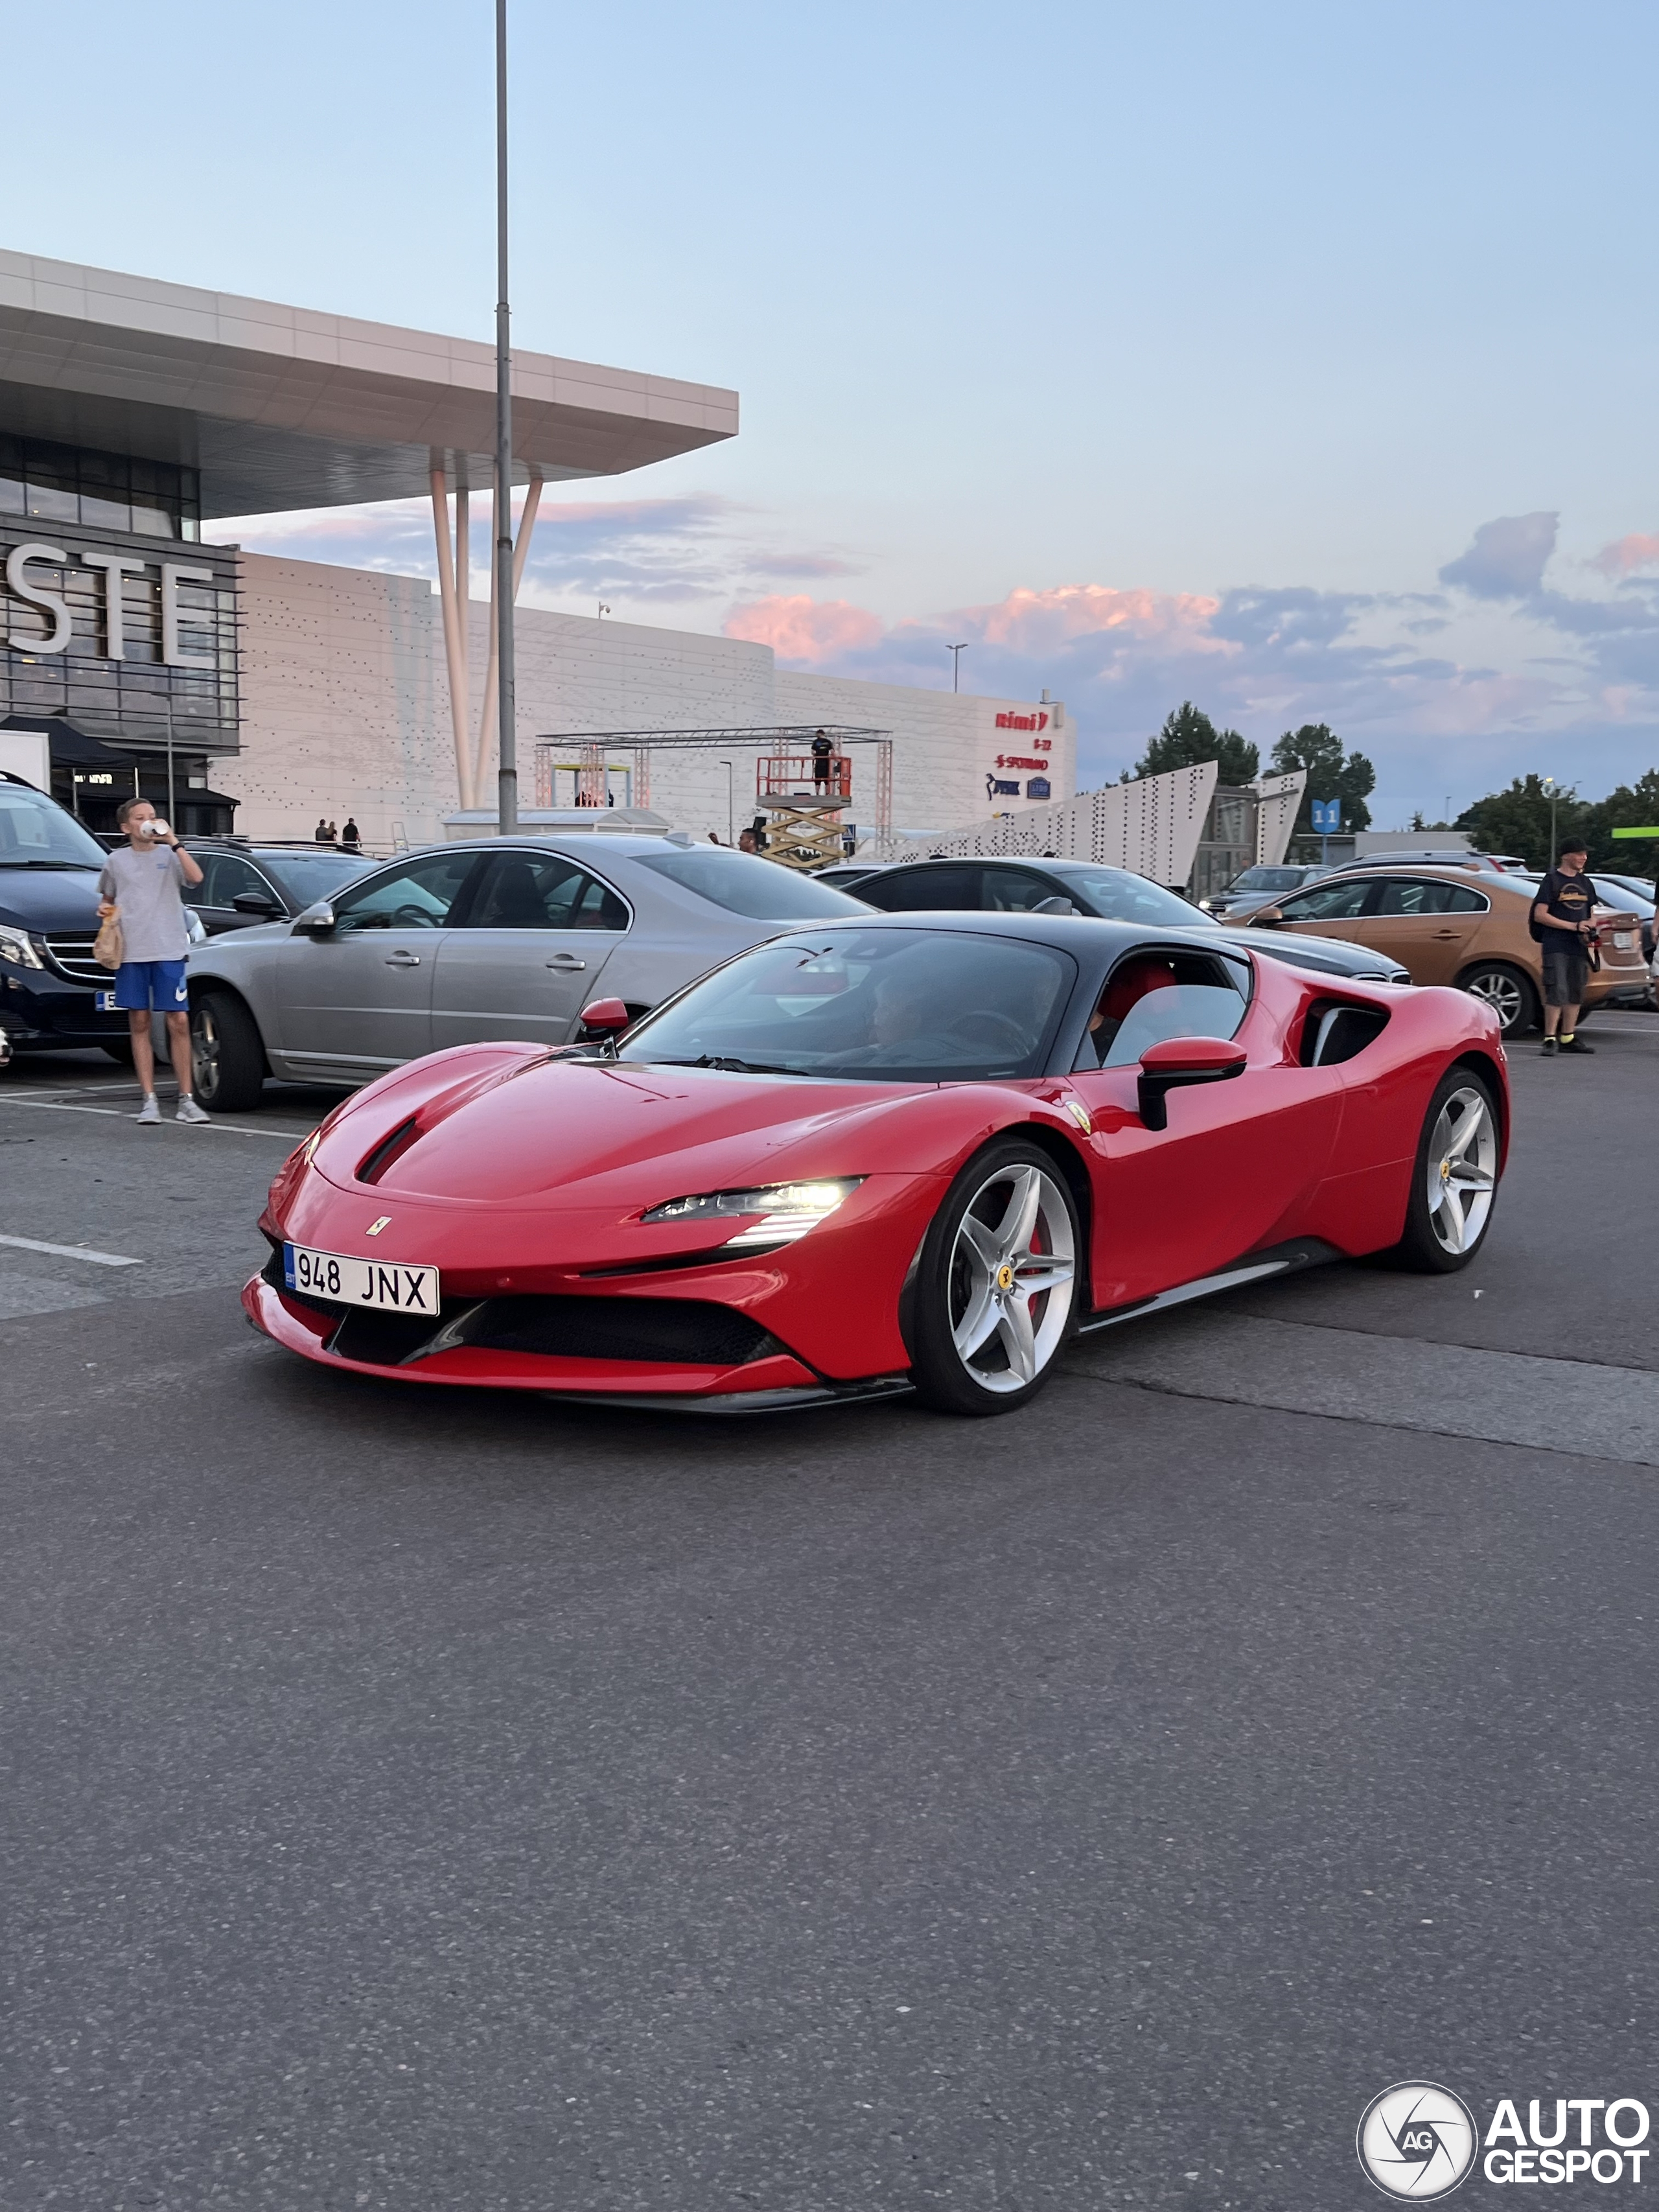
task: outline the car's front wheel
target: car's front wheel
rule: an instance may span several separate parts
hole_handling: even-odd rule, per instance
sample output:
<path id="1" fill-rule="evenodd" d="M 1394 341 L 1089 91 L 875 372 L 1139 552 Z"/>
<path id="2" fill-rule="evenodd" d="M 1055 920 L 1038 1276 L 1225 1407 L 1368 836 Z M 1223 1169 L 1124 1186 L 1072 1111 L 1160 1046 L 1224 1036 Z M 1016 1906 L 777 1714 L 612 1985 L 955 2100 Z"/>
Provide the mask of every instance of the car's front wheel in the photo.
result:
<path id="1" fill-rule="evenodd" d="M 1505 963 L 1495 961 L 1482 963 L 1467 971 L 1459 980 L 1460 987 L 1486 1003 L 1498 1016 L 1504 1038 L 1525 1033 L 1539 1024 L 1540 1016 L 1539 995 L 1529 977 L 1522 970 Z"/>
<path id="2" fill-rule="evenodd" d="M 1400 1264 L 1422 1273 L 1452 1273 L 1465 1267 L 1476 1255 L 1489 1228 L 1495 1198 L 1500 1147 L 1497 1106 L 1486 1084 L 1468 1068 L 1456 1068 L 1442 1079 L 1429 1103 L 1414 1165 L 1405 1235 L 1392 1255 Z"/>
<path id="3" fill-rule="evenodd" d="M 240 1000 L 222 992 L 211 992 L 198 998 L 191 1007 L 191 1024 L 193 1091 L 198 1103 L 210 1112 L 228 1113 L 246 1110 L 258 1103 L 265 1076 L 265 1060 L 258 1030 L 250 1012 Z"/>
<path id="4" fill-rule="evenodd" d="M 1039 1147 L 1010 1139 L 987 1147 L 960 1174 L 925 1238 L 911 1304 L 912 1379 L 922 1401 L 939 1410 L 975 1416 L 1006 1412 L 1028 1401 L 1048 1379 L 1071 1328 L 1074 1310 L 1079 1234 L 1075 1206 L 1054 1162 Z"/>

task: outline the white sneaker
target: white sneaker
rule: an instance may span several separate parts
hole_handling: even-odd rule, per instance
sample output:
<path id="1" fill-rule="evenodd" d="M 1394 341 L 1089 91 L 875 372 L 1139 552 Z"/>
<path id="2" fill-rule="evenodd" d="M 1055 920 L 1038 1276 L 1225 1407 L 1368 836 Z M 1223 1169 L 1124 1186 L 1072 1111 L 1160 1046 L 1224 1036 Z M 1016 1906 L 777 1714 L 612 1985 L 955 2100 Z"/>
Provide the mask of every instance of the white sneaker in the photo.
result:
<path id="1" fill-rule="evenodd" d="M 159 1125 L 161 1119 L 158 1101 L 153 1092 L 144 1097 L 140 1109 L 136 1118 L 139 1125 L 149 1126 Z"/>
<path id="2" fill-rule="evenodd" d="M 209 1115 L 197 1104 L 192 1097 L 187 1095 L 180 1098 L 174 1118 L 179 1122 L 205 1124 L 210 1120 Z"/>

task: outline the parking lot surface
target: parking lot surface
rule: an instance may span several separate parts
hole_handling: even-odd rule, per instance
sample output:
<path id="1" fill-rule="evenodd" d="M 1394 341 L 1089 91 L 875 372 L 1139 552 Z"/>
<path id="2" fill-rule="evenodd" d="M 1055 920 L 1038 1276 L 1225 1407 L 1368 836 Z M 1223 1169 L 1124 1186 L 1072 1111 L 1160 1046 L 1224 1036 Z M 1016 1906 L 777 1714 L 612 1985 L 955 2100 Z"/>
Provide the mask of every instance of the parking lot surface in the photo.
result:
<path id="1" fill-rule="evenodd" d="M 1376 2203 L 1352 2154 L 1361 2109 L 1393 2081 L 1444 2081 L 1466 2098 L 1648 2095 L 1653 2041 L 1659 1405 L 1652 1149 L 1659 1018 L 1601 1015 L 1577 1064 L 1516 1050 L 1516 1141 L 1491 1239 L 1468 1272 L 1439 1279 L 1339 1266 L 1087 1340 L 1034 1405 L 1000 1420 L 952 1423 L 902 1404 L 730 1425 L 387 1386 L 307 1367 L 247 1331 L 234 1293 L 264 1254 L 252 1223 L 268 1178 L 331 1097 L 274 1086 L 259 1110 L 208 1128 L 136 1129 L 131 1079 L 96 1058 L 19 1062 L 0 1079 L 0 1341 L 8 1386 L 3 1559 L 5 2007 L 0 2205 L 453 2212 L 1188 2206 L 1308 2212 Z"/>

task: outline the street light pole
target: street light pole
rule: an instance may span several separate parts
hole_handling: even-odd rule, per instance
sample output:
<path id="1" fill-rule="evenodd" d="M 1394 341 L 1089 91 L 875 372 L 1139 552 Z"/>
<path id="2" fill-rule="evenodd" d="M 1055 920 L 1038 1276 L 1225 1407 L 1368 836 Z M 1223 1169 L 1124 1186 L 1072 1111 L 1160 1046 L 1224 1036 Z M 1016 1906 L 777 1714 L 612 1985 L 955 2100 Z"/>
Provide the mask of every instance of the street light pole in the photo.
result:
<path id="1" fill-rule="evenodd" d="M 735 845 L 734 824 L 733 763 L 729 761 L 723 761 L 719 763 L 726 769 L 728 782 L 728 845 Z"/>
<path id="2" fill-rule="evenodd" d="M 1554 777 L 1547 777 L 1542 780 L 1541 788 L 1549 796 L 1551 811 L 1549 848 L 1546 863 L 1547 868 L 1553 868 L 1556 863 L 1558 787 Z"/>
<path id="3" fill-rule="evenodd" d="M 515 834 L 519 826 L 514 615 L 514 554 L 511 497 L 513 459 L 510 381 L 507 62 L 507 0 L 495 0 L 496 160 L 498 293 L 496 313 L 496 442 L 495 520 L 495 601 L 497 627 L 499 763 L 498 832 L 503 836 Z"/>
<path id="4" fill-rule="evenodd" d="M 967 641 L 962 643 L 947 645 L 945 649 L 952 654 L 952 690 L 954 694 L 958 691 L 959 656 L 962 650 L 967 649 Z"/>

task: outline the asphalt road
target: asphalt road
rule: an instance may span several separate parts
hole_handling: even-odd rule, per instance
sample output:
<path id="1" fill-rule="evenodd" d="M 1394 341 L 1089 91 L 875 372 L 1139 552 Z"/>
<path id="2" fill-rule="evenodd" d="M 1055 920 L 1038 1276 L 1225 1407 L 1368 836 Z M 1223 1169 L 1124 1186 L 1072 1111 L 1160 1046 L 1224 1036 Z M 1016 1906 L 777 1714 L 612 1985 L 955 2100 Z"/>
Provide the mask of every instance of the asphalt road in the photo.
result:
<path id="1" fill-rule="evenodd" d="M 1659 2097 L 1655 2027 L 1659 1450 L 1652 1150 L 1659 1018 L 1599 1018 L 1594 1061 L 1516 1060 L 1517 1140 L 1494 1232 L 1473 1270 L 1439 1282 L 1341 1267 L 1090 1341 L 1027 1412 L 972 1425 L 895 1405 L 779 1423 L 706 1425 L 368 1384 L 304 1367 L 248 1333 L 234 1304 L 264 1181 L 327 1099 L 282 1091 L 233 1128 L 136 1130 L 113 1068 L 26 1062 L 0 1079 L 0 1272 L 6 1432 L 0 1621 L 3 1696 L 0 2205 L 401 2212 L 831 2212 L 1173 2207 L 1327 2212 L 1379 2203 L 1352 2153 L 1361 2108 L 1398 2079 L 1442 2081 L 1484 2111 L 1499 2097 Z M 1548 2201 L 1623 2198 L 1584 2180 Z M 1477 2176 L 1459 2203 L 1501 2202 Z"/>

